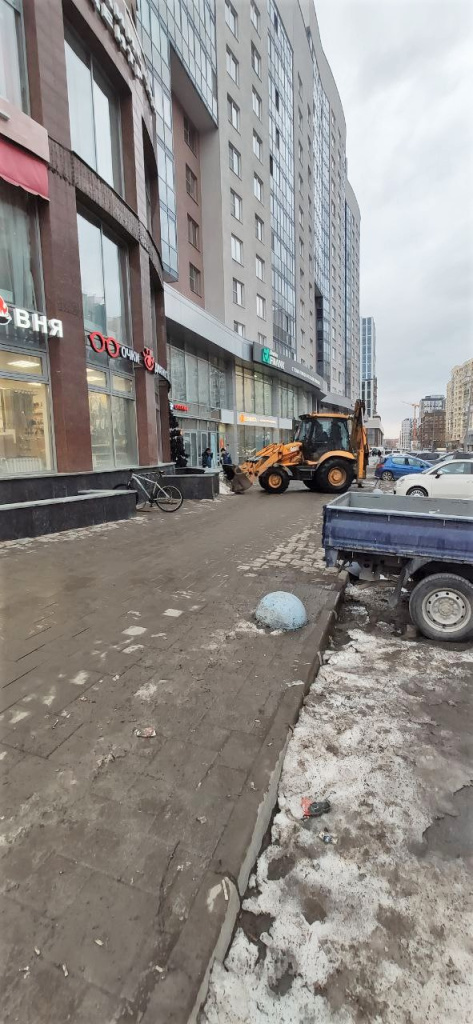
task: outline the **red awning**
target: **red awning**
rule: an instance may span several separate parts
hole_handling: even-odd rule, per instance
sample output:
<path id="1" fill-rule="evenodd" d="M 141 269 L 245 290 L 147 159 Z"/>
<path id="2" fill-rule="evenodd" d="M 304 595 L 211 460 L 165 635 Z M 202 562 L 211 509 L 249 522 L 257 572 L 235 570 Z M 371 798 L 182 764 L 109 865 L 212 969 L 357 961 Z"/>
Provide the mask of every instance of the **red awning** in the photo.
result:
<path id="1" fill-rule="evenodd" d="M 0 177 L 11 184 L 17 186 L 34 195 L 39 195 L 45 199 L 49 199 L 48 182 L 48 166 L 44 161 L 0 137 Z"/>

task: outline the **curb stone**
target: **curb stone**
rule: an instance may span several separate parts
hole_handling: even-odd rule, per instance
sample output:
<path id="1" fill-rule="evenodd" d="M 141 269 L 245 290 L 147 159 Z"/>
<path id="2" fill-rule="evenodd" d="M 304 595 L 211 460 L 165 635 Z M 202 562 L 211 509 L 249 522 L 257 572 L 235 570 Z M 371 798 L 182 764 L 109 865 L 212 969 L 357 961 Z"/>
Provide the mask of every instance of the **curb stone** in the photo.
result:
<path id="1" fill-rule="evenodd" d="M 301 680 L 301 684 L 288 687 L 273 718 L 245 784 L 215 851 L 212 861 L 204 877 L 185 924 L 170 957 L 166 970 L 154 990 L 141 1024 L 196 1024 L 199 1013 L 206 999 L 211 968 L 215 959 L 223 961 L 229 947 L 251 871 L 256 861 L 276 803 L 279 780 L 292 728 L 297 721 L 305 697 L 316 677 L 343 597 L 348 577 L 343 571 L 334 579 L 324 607 L 294 663 L 294 677 Z"/>

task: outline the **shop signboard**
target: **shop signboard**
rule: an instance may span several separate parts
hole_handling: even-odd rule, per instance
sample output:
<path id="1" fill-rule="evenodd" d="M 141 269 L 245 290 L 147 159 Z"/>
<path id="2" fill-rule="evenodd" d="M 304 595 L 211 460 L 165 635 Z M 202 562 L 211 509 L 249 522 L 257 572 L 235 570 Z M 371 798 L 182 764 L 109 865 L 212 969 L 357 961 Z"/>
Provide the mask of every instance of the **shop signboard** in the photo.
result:
<path id="1" fill-rule="evenodd" d="M 242 412 L 237 413 L 237 419 L 239 424 L 247 426 L 260 426 L 272 428 L 278 428 L 278 421 L 277 417 L 266 415 L 261 415 Z"/>
<path id="2" fill-rule="evenodd" d="M 0 295 L 0 326 L 7 328 L 12 327 L 22 332 L 27 332 L 24 339 L 28 340 L 28 335 L 34 335 L 41 334 L 51 337 L 63 338 L 63 328 L 62 321 L 55 319 L 48 319 L 46 314 L 35 311 L 31 311 L 11 305 L 7 305 L 6 301 Z"/>
<path id="3" fill-rule="evenodd" d="M 93 350 L 98 354 L 106 352 L 111 359 L 122 358 L 143 366 L 150 373 L 161 376 L 169 382 L 170 377 L 166 369 L 157 362 L 151 349 L 146 347 L 140 352 L 138 352 L 128 346 L 122 345 L 112 336 L 104 336 L 100 331 L 93 331 L 88 334 L 88 340 Z"/>
<path id="4" fill-rule="evenodd" d="M 266 346 L 262 346 L 257 343 L 253 343 L 253 361 L 275 369 L 280 370 L 294 377 L 298 378 L 300 382 L 314 386 L 319 390 L 323 390 L 325 384 L 320 377 L 310 368 L 293 360 L 280 356 L 277 352 Z"/>

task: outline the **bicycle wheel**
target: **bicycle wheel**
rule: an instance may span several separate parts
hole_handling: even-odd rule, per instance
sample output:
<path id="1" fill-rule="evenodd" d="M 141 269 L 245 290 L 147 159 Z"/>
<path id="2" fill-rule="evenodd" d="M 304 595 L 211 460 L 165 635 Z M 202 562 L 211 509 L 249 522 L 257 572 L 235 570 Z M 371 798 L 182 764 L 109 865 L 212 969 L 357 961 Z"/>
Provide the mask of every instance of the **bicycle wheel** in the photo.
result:
<path id="1" fill-rule="evenodd" d="M 136 501 L 136 507 L 137 511 L 143 510 L 150 502 L 146 500 L 133 484 L 129 481 L 128 483 L 115 485 L 113 489 L 116 490 L 130 490 L 134 492 Z"/>
<path id="2" fill-rule="evenodd" d="M 158 495 L 154 499 L 157 505 L 162 511 L 169 512 L 175 512 L 180 508 L 183 502 L 183 497 L 178 487 L 172 486 L 166 486 L 161 488 Z"/>

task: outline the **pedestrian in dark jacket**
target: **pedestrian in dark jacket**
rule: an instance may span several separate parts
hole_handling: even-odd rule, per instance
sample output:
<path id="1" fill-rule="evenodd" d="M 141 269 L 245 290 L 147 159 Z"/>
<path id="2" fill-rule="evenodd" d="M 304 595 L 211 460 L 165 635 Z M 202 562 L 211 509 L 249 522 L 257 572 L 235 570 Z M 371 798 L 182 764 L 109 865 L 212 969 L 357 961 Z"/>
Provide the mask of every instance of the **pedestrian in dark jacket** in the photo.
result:
<path id="1" fill-rule="evenodd" d="M 226 448 L 222 448 L 220 454 L 220 460 L 222 465 L 232 465 L 232 458 L 229 452 Z"/>
<path id="2" fill-rule="evenodd" d="M 213 457 L 213 453 L 208 446 L 202 454 L 202 464 L 203 468 L 211 468 L 212 464 Z"/>

